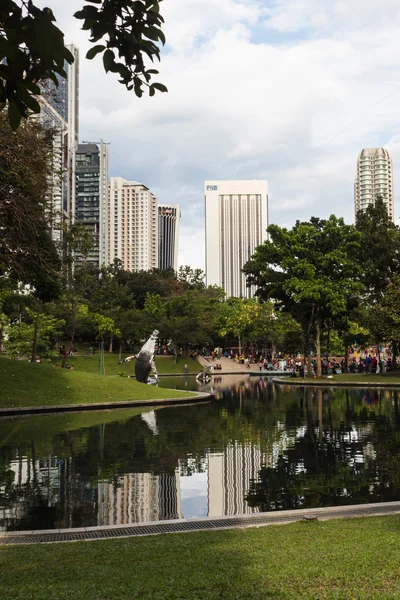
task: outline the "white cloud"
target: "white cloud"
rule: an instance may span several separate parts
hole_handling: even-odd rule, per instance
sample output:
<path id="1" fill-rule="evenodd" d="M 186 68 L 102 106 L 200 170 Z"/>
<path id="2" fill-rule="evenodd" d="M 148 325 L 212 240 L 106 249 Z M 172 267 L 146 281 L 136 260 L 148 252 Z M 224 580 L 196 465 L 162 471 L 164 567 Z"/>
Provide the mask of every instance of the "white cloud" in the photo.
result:
<path id="1" fill-rule="evenodd" d="M 270 221 L 286 225 L 315 214 L 324 218 L 333 212 L 349 220 L 353 219 L 353 183 L 358 152 L 364 147 L 384 144 L 393 156 L 395 193 L 400 187 L 400 76 L 400 3 L 396 0 L 279 0 L 275 2 L 256 0 L 169 0 L 164 2 L 168 46 L 162 60 L 159 79 L 169 87 L 169 93 L 139 100 L 120 85 L 114 75 L 104 75 L 101 60 L 87 61 L 83 58 L 88 45 L 78 23 L 69 16 L 82 5 L 83 0 L 49 1 L 69 41 L 76 41 L 81 48 L 81 138 L 110 140 L 111 176 L 120 175 L 143 182 L 156 192 L 162 202 L 180 202 L 182 211 L 181 263 L 190 263 L 194 267 L 204 267 L 203 180 L 208 179 L 240 179 L 267 178 L 270 186 Z"/>

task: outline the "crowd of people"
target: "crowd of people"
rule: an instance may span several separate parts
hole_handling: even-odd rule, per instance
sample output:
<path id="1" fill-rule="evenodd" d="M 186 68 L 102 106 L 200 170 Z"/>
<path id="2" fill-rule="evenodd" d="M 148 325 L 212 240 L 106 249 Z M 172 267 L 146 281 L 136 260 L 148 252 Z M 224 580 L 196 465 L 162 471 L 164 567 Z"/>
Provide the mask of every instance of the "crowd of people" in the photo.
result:
<path id="1" fill-rule="evenodd" d="M 233 349 L 224 350 L 220 348 L 215 348 L 210 354 L 212 361 L 218 360 L 223 356 L 232 360 L 244 366 L 248 369 L 251 369 L 252 365 L 257 365 L 260 372 L 265 371 L 289 371 L 296 375 L 304 376 L 308 371 L 308 361 L 304 361 L 302 357 L 295 358 L 281 355 L 277 353 L 273 354 L 269 352 L 257 354 L 253 352 L 240 354 Z M 360 356 L 352 354 L 348 357 L 347 364 L 344 357 L 323 357 L 321 360 L 321 371 L 323 375 L 339 374 L 344 373 L 373 373 L 390 371 L 394 369 L 392 359 L 389 354 L 382 358 L 374 352 L 366 352 Z M 313 375 L 317 374 L 317 362 L 314 356 L 311 361 Z M 206 356 L 207 351 L 204 348 L 201 355 Z"/>

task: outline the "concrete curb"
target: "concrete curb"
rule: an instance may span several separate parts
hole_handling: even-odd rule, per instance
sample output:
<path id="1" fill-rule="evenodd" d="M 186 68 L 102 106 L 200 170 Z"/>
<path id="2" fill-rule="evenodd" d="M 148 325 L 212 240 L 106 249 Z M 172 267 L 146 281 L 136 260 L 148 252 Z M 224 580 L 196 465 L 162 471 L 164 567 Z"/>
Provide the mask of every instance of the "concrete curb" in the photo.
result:
<path id="1" fill-rule="evenodd" d="M 209 401 L 212 395 L 204 392 L 192 392 L 193 396 L 177 398 L 170 398 L 142 400 L 137 400 L 110 402 L 101 403 L 81 404 L 59 405 L 22 407 L 0 408 L 0 417 L 4 416 L 8 416 L 36 414 L 45 414 L 69 412 L 92 411 L 126 408 L 135 408 L 157 406 L 164 406 L 180 404 L 188 404 Z"/>
<path id="2" fill-rule="evenodd" d="M 351 387 L 356 388 L 385 388 L 389 389 L 394 388 L 400 388 L 400 382 L 389 383 L 381 382 L 383 383 L 361 382 L 339 382 L 335 380 L 331 380 L 327 379 L 323 381 L 303 381 L 299 378 L 287 380 L 283 380 L 280 378 L 273 378 L 273 383 L 274 383 L 296 387 L 338 387 L 347 388 Z"/>
<path id="3" fill-rule="evenodd" d="M 273 511 L 240 515 L 171 520 L 102 526 L 61 529 L 17 531 L 0 532 L 0 545 L 52 543 L 100 540 L 172 533 L 186 533 L 207 530 L 211 531 L 285 524 L 301 521 L 325 520 L 385 516 L 391 516 L 400 514 L 400 501 L 350 505 L 280 511 Z"/>

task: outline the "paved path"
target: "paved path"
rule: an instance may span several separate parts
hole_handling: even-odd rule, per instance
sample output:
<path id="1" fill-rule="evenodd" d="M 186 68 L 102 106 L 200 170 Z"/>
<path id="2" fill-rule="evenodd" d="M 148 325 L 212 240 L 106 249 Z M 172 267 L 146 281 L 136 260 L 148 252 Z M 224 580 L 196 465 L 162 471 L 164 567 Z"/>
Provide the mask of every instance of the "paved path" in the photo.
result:
<path id="1" fill-rule="evenodd" d="M 211 365 L 216 366 L 214 365 L 221 364 L 221 370 L 214 370 L 214 375 L 221 374 L 253 374 L 268 375 L 270 376 L 282 372 L 280 371 L 269 371 L 262 369 L 261 372 L 257 364 L 251 364 L 249 369 L 244 365 L 240 364 L 234 360 L 228 358 L 222 357 L 219 359 L 212 360 L 211 357 L 204 358 L 200 356 L 199 361 L 202 366 Z"/>

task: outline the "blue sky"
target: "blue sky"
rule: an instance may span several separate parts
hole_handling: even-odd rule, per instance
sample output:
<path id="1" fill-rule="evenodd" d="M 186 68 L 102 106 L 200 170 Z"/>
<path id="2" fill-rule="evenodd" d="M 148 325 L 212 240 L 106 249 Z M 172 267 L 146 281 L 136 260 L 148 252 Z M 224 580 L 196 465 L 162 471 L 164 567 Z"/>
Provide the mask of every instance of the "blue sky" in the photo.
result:
<path id="1" fill-rule="evenodd" d="M 169 93 L 139 100 L 120 85 L 113 74 L 105 75 L 100 60 L 88 62 L 84 57 L 89 45 L 72 14 L 83 5 L 83 0 L 39 0 L 51 7 L 68 42 L 75 42 L 81 49 L 80 123 L 81 139 L 103 139 L 110 142 L 110 175 L 141 181 L 152 189 L 162 203 L 180 203 L 182 210 L 180 263 L 204 268 L 204 212 L 203 183 L 205 179 L 268 179 L 270 192 L 269 221 L 290 227 L 298 219 L 308 219 L 311 215 L 326 217 L 333 212 L 353 221 L 353 184 L 358 153 L 364 147 L 384 145 L 392 155 L 394 167 L 395 215 L 400 215 L 400 1 L 394 0 L 163 0 L 168 45 L 159 68 L 159 79 L 169 87 Z"/>

